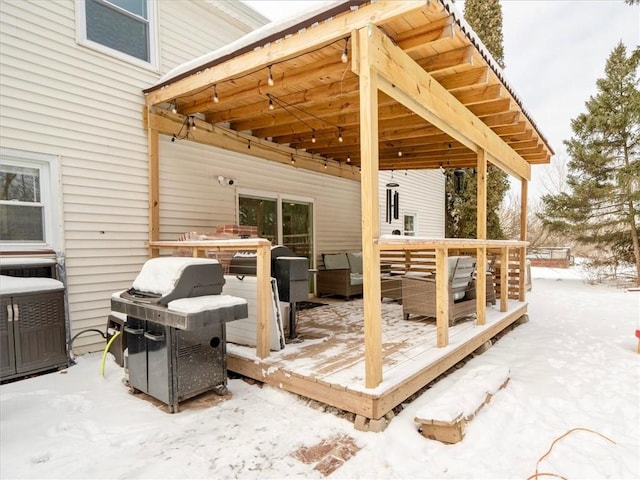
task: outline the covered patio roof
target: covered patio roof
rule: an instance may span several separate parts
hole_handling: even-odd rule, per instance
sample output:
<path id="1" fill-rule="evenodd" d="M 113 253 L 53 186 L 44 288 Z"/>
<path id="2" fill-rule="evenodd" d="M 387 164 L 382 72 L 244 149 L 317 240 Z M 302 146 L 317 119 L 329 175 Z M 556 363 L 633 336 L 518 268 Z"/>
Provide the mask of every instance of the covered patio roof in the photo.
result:
<path id="1" fill-rule="evenodd" d="M 527 189 L 533 163 L 548 163 L 554 153 L 488 53 L 448 0 L 360 1 L 337 2 L 296 22 L 266 26 L 233 44 L 172 71 L 160 83 L 146 90 L 145 120 L 149 138 L 150 254 L 158 254 L 159 222 L 159 134 L 165 134 L 301 168 L 360 181 L 362 235 L 366 388 L 375 388 L 382 380 L 382 350 L 380 250 L 435 248 L 438 346 L 447 346 L 447 260 L 449 250 L 463 247 L 477 250 L 477 325 L 485 324 L 485 258 L 492 241 L 486 241 L 487 167 L 492 164 L 521 181 L 521 241 L 495 244 L 507 264 L 510 248 L 519 250 L 519 272 L 525 271 Z M 477 174 L 477 238 L 470 241 L 442 239 L 432 246 L 427 239 L 390 239 L 380 237 L 378 190 L 379 171 L 439 168 L 475 167 Z M 257 351 L 260 359 L 269 355 L 267 309 L 269 266 L 263 246 L 258 246 L 258 340 Z M 520 300 L 524 301 L 524 275 L 520 275 Z"/>
<path id="2" fill-rule="evenodd" d="M 479 145 L 486 151 L 488 165 L 495 164 L 519 179 L 530 179 L 530 164 L 549 163 L 553 151 L 489 53 L 448 0 L 428 1 L 378 1 L 373 3 L 353 0 L 336 3 L 300 18 L 280 24 L 271 24 L 217 51 L 176 68 L 157 84 L 145 90 L 150 128 L 166 134 L 245 152 L 251 146 L 253 155 L 307 169 L 359 180 L 361 131 L 359 66 L 357 30 L 366 26 L 377 29 L 390 48 L 401 50 L 416 63 L 400 65 L 393 61 L 385 65 L 371 65 L 376 70 L 392 69 L 407 82 L 397 89 L 412 98 L 401 98 L 381 86 L 378 94 L 378 170 L 476 167 Z"/>

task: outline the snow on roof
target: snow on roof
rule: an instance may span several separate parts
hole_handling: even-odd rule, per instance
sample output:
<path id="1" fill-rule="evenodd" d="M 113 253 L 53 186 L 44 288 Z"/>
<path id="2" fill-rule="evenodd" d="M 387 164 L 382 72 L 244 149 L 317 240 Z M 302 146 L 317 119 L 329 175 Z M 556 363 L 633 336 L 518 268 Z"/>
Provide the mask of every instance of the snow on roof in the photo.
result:
<path id="1" fill-rule="evenodd" d="M 139 291 L 163 295 L 170 293 L 174 288 L 176 282 L 180 277 L 184 268 L 190 265 L 202 264 L 219 263 L 214 259 L 186 257 L 159 257 L 147 260 L 133 283 L 133 288 Z"/>
<path id="2" fill-rule="evenodd" d="M 0 293 L 4 295 L 36 292 L 64 289 L 63 283 L 55 279 L 38 277 L 17 277 L 2 275 L 0 275 Z"/>
<path id="3" fill-rule="evenodd" d="M 177 66 L 161 77 L 154 87 L 160 86 L 175 78 L 196 70 L 201 67 L 226 56 L 231 55 L 246 47 L 269 37 L 285 31 L 303 22 L 342 4 L 349 3 L 348 0 L 333 0 L 324 2 L 317 7 L 302 14 L 293 14 L 280 20 L 271 22 L 216 50 L 210 52 Z"/>

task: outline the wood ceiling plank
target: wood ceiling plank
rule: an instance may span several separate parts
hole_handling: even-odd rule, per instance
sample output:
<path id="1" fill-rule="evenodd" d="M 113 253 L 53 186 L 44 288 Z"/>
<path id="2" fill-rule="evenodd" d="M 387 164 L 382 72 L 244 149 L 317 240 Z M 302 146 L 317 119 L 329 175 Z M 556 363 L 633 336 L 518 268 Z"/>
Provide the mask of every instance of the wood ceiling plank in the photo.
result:
<path id="1" fill-rule="evenodd" d="M 388 95 L 411 108 L 415 112 L 474 151 L 481 147 L 489 154 L 493 163 L 517 178 L 529 180 L 531 175 L 530 165 L 512 149 L 486 125 L 478 119 L 404 52 L 393 44 L 391 40 L 371 24 L 366 30 L 367 34 L 358 38 L 365 38 L 370 43 L 369 48 L 377 54 L 372 56 L 373 67 L 380 75 L 379 87 Z"/>
<path id="2" fill-rule="evenodd" d="M 441 19 L 429 23 L 419 28 L 411 28 L 402 34 L 394 35 L 395 42 L 404 50 L 409 52 L 423 46 L 428 43 L 431 43 L 444 38 L 450 38 L 454 36 L 453 17 L 448 16 Z"/>
<path id="3" fill-rule="evenodd" d="M 392 0 L 379 0 L 374 3 L 360 6 L 357 10 L 347 12 L 277 42 L 273 42 L 267 46 L 239 55 L 211 68 L 205 68 L 198 72 L 145 93 L 145 101 L 147 106 L 160 104 L 231 78 L 240 76 L 248 72 L 304 54 L 348 36 L 354 31 L 370 23 L 381 24 L 414 11 L 429 7 L 424 0 L 409 0 L 400 2 Z"/>

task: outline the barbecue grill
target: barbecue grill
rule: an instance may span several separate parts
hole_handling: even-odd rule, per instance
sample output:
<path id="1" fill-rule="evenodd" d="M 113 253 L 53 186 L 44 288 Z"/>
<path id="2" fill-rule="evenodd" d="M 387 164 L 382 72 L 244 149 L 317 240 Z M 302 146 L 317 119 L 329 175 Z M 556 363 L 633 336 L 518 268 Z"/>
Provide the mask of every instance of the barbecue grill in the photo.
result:
<path id="1" fill-rule="evenodd" d="M 124 329 L 128 350 L 129 382 L 133 392 L 142 391 L 167 404 L 170 413 L 177 412 L 179 402 L 204 392 L 212 390 L 221 395 L 227 393 L 226 347 L 225 322 L 248 317 L 247 301 L 241 298 L 221 294 L 224 283 L 223 268 L 216 260 L 181 257 L 167 257 L 147 260 L 130 289 L 113 295 L 111 299 L 111 309 L 115 312 L 125 313 L 127 320 Z"/>
<path id="2" fill-rule="evenodd" d="M 271 251 L 271 276 L 276 279 L 280 301 L 290 303 L 289 326 L 289 339 L 295 338 L 296 303 L 308 300 L 308 280 L 309 270 L 308 259 L 297 255 L 290 248 L 283 246 L 272 246 Z M 238 252 L 232 257 L 229 267 L 229 274 L 243 276 L 256 276 L 257 255 L 253 252 Z"/>

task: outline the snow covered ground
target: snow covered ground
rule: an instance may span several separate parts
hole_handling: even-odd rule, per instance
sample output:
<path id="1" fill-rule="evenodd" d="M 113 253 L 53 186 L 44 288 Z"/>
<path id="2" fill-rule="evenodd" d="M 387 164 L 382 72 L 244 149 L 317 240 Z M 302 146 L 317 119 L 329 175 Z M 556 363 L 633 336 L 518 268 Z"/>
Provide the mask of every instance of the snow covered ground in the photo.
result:
<path id="1" fill-rule="evenodd" d="M 536 473 L 536 464 L 557 438 L 574 428 L 582 428 L 561 439 L 537 469 L 568 478 L 640 478 L 640 357 L 636 352 L 635 329 L 640 328 L 640 293 L 584 283 L 577 268 L 566 270 L 532 268 L 533 290 L 528 296 L 530 322 L 520 326 L 499 340 L 492 348 L 442 380 L 409 405 L 380 433 L 357 432 L 347 420 L 323 411 L 286 392 L 230 379 L 231 398 L 214 406 L 186 409 L 173 416 L 129 392 L 122 382 L 122 369 L 109 357 L 104 378 L 99 375 L 101 354 L 79 357 L 76 365 L 67 370 L 0 386 L 0 478 L 27 478 L 94 479 L 101 478 L 216 478 L 324 478 L 316 461 L 301 461 L 300 450 L 337 438 L 347 439 L 360 449 L 330 474 L 328 478 L 526 478 Z M 449 446 L 420 436 L 413 419 L 416 412 L 438 393 L 446 391 L 467 369 L 483 365 L 508 365 L 512 379 L 472 421 L 462 442 Z"/>

